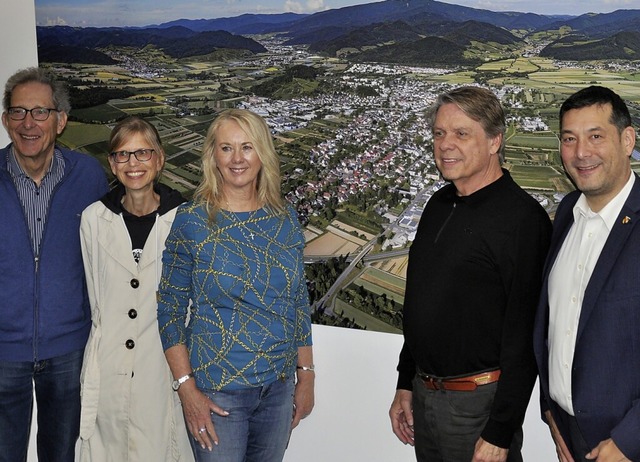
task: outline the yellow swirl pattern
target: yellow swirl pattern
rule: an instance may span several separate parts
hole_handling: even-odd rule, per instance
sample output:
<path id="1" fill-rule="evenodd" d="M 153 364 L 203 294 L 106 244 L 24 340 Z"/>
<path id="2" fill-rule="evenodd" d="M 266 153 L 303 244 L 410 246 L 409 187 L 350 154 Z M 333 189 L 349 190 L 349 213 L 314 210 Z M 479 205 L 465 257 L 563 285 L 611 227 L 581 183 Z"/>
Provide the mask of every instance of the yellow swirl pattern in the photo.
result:
<path id="1" fill-rule="evenodd" d="M 179 209 L 167 240 L 163 261 L 163 275 L 159 290 L 158 319 L 164 349 L 177 344 L 186 344 L 199 387 L 212 390 L 245 388 L 264 384 L 292 375 L 295 370 L 298 346 L 311 345 L 310 309 L 303 267 L 304 238 L 294 211 L 290 208 L 286 214 L 276 215 L 264 208 L 246 213 L 219 212 L 214 223 L 209 223 L 205 209 L 200 204 L 188 203 Z"/>

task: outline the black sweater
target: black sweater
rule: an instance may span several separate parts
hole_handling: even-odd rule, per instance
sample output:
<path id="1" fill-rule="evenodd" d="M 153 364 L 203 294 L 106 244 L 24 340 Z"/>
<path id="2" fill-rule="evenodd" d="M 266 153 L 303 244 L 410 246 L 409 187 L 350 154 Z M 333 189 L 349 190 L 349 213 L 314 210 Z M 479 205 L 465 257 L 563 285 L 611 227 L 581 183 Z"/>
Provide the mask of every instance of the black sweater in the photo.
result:
<path id="1" fill-rule="evenodd" d="M 156 216 L 161 216 L 186 201 L 178 191 L 172 189 L 165 185 L 159 183 L 154 185 L 154 191 L 160 196 L 160 203 L 157 210 L 145 216 L 136 216 L 127 211 L 122 204 L 122 200 L 126 193 L 125 188 L 120 182 L 114 188 L 101 198 L 101 202 L 110 210 L 116 214 L 122 214 L 131 240 L 134 259 L 138 262 L 148 236 L 153 228 L 156 221 Z"/>
<path id="2" fill-rule="evenodd" d="M 500 368 L 502 372 L 489 421 L 481 435 L 485 440 L 499 447 L 508 448 L 514 433 L 522 424 L 537 372 L 533 352 L 532 330 L 541 284 L 542 269 L 550 239 L 551 225 L 548 215 L 540 205 L 514 182 L 507 171 L 503 170 L 503 176 L 493 183 L 466 197 L 457 197 L 454 184 L 450 184 L 435 193 L 426 205 L 409 256 L 403 325 L 405 341 L 400 357 L 398 388 L 411 390 L 417 365 L 424 373 L 441 377 L 459 376 Z"/>

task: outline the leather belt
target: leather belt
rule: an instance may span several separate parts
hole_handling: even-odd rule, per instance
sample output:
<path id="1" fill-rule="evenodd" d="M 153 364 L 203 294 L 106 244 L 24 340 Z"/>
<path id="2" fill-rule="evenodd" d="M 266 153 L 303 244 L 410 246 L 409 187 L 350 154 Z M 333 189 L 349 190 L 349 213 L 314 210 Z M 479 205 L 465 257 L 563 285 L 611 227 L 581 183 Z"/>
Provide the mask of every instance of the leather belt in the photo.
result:
<path id="1" fill-rule="evenodd" d="M 498 381 L 501 374 L 501 370 L 495 370 L 467 376 L 451 378 L 440 378 L 420 373 L 419 376 L 422 380 L 426 388 L 433 390 L 464 391 L 473 391 L 479 386 L 486 385 Z"/>

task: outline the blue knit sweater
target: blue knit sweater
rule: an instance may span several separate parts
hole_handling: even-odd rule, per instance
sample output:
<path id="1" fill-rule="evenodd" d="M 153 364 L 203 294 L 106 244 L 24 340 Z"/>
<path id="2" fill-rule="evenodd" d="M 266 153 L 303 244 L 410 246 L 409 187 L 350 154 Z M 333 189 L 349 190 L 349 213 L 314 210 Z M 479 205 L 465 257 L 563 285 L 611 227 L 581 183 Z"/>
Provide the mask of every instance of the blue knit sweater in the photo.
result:
<path id="1" fill-rule="evenodd" d="M 84 208 L 104 195 L 108 190 L 105 173 L 99 163 L 92 157 L 61 148 L 65 164 L 64 176 L 53 192 L 37 263 L 32 249 L 29 232 L 22 207 L 12 178 L 7 169 L 7 157 L 10 153 L 10 145 L 0 151 L 0 294 L 0 361 L 31 361 L 44 360 L 84 348 L 91 325 L 89 302 L 87 296 L 81 253 L 79 235 L 80 215 Z"/>

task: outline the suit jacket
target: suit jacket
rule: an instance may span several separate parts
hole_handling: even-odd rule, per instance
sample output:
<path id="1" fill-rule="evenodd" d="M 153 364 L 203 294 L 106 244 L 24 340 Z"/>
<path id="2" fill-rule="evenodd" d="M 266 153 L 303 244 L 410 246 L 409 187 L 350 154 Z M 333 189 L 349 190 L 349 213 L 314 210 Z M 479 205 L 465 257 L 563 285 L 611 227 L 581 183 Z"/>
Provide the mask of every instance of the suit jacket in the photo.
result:
<path id="1" fill-rule="evenodd" d="M 636 174 L 635 184 L 608 237 L 585 291 L 579 322 L 572 371 L 572 400 L 576 419 L 586 441 L 592 449 L 603 440 L 611 437 L 626 457 L 632 460 L 640 460 L 640 180 Z M 568 430 L 557 405 L 549 396 L 548 341 L 549 310 L 548 299 L 548 277 L 563 242 L 574 221 L 572 210 L 581 193 L 575 191 L 565 197 L 557 210 L 551 244 L 544 271 L 544 281 L 534 329 L 534 346 L 540 377 L 542 411 L 550 409 L 565 440 L 568 441 Z"/>

